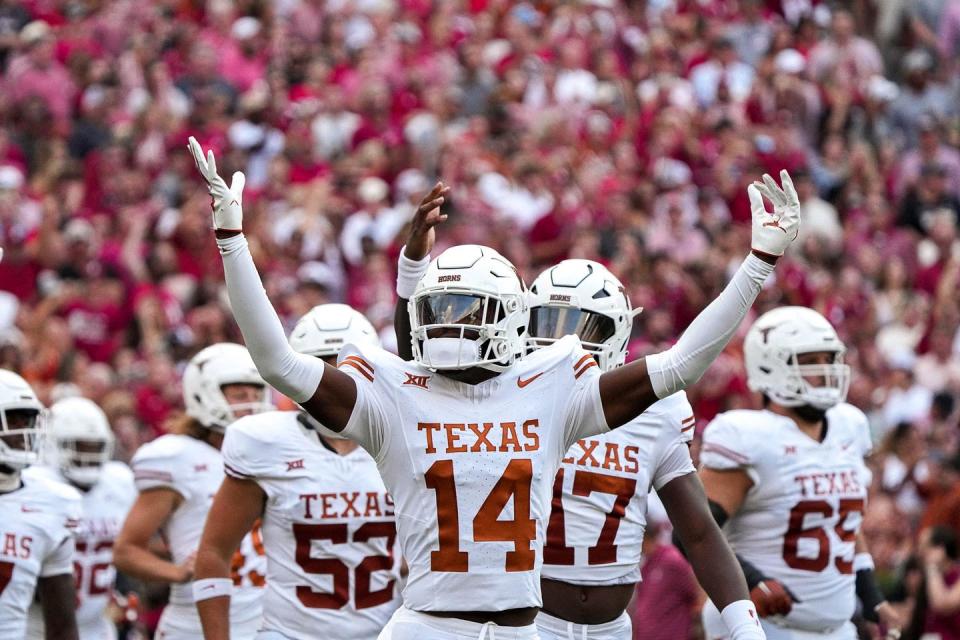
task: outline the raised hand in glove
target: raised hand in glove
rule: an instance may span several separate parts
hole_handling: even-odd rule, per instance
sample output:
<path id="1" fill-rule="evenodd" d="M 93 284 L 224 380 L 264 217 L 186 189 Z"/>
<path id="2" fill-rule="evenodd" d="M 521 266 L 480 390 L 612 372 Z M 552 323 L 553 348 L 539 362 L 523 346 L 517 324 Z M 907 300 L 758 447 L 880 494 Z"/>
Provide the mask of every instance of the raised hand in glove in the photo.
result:
<path id="1" fill-rule="evenodd" d="M 188 142 L 188 148 L 202 176 L 207 184 L 208 191 L 213 200 L 212 207 L 213 228 L 218 232 L 228 232 L 223 235 L 228 235 L 241 232 L 242 228 L 242 196 L 245 183 L 245 176 L 241 171 L 234 172 L 229 188 L 217 172 L 216 161 L 212 150 L 208 151 L 205 158 L 202 147 L 192 135 Z"/>
<path id="2" fill-rule="evenodd" d="M 777 258 L 783 255 L 786 249 L 798 236 L 800 221 L 800 205 L 798 196 L 788 172 L 784 169 L 780 174 L 782 187 L 778 185 L 770 175 L 764 174 L 762 182 L 756 181 L 747 188 L 752 212 L 752 237 L 751 248 L 755 254 L 769 262 L 775 262 Z M 774 211 L 769 213 L 763 201 L 764 196 L 773 204 Z"/>

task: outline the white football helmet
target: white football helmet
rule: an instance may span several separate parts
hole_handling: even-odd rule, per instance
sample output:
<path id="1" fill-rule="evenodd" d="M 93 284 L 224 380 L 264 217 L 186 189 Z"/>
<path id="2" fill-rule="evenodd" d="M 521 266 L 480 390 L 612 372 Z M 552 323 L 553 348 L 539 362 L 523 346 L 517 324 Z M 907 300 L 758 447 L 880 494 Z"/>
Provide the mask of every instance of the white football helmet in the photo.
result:
<path id="1" fill-rule="evenodd" d="M 45 413 L 43 406 L 30 386 L 22 377 L 10 371 L 0 369 L 0 465 L 18 471 L 36 462 L 38 458 L 39 438 Z"/>
<path id="2" fill-rule="evenodd" d="M 96 403 L 84 397 L 68 397 L 53 404 L 50 409 L 50 419 L 45 439 L 47 444 L 44 448 L 50 458 L 49 463 L 57 467 L 66 479 L 81 487 L 91 487 L 99 481 L 105 464 L 112 458 L 115 444 L 115 438 L 106 415 Z"/>
<path id="3" fill-rule="evenodd" d="M 478 366 L 493 371 L 503 371 L 523 354 L 525 333 L 529 318 L 526 287 L 513 265 L 495 250 L 481 245 L 459 245 L 447 249 L 431 262 L 409 302 L 409 307 L 414 360 L 433 370 L 461 370 Z"/>
<path id="4" fill-rule="evenodd" d="M 812 406 L 818 409 L 825 410 L 845 400 L 850 382 L 850 367 L 842 362 L 846 348 L 829 321 L 816 311 L 805 307 L 789 306 L 774 309 L 764 314 L 753 323 L 745 338 L 744 351 L 749 387 L 766 395 L 771 401 L 786 407 Z M 803 353 L 831 352 L 835 355 L 831 364 L 799 364 L 797 357 Z M 820 378 L 824 382 L 819 386 L 811 385 L 808 378 Z"/>
<path id="5" fill-rule="evenodd" d="M 345 304 L 325 304 L 314 307 L 297 322 L 289 338 L 289 343 L 295 351 L 320 358 L 337 356 L 345 344 L 380 346 L 379 337 L 374 327 L 362 314 Z"/>
<path id="6" fill-rule="evenodd" d="M 268 389 L 246 348 L 240 345 L 231 343 L 218 343 L 201 350 L 189 362 L 183 375 L 182 384 L 186 413 L 207 428 L 220 432 L 237 419 L 236 412 L 245 411 L 257 413 L 274 409 L 268 398 Z M 255 402 L 230 405 L 223 393 L 223 387 L 232 384 L 247 384 L 262 387 L 261 399 Z"/>
<path id="7" fill-rule="evenodd" d="M 584 349 L 595 355 L 602 370 L 607 371 L 624 364 L 634 316 L 641 312 L 642 308 L 634 310 L 621 282 L 603 264 L 583 259 L 568 259 L 542 272 L 530 287 L 530 320 L 527 343 L 529 349 L 538 349 L 553 343 L 567 335 L 579 336 Z"/>

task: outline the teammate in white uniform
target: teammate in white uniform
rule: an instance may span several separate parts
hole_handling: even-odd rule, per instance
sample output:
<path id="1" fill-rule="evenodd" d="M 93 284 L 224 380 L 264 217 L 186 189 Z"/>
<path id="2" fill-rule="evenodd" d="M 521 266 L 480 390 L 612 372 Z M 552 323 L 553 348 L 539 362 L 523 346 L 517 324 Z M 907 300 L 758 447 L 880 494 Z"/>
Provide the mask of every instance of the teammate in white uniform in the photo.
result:
<path id="1" fill-rule="evenodd" d="M 198 552 L 194 592 L 207 640 L 227 639 L 228 598 L 219 595 L 227 592 L 230 552 L 255 519 L 261 518 L 267 565 L 267 584 L 264 599 L 264 616 L 258 640 L 295 640 L 314 637 L 326 640 L 374 640 L 400 604 L 398 582 L 400 565 L 392 498 L 387 493 L 374 460 L 355 443 L 325 429 L 303 412 L 267 412 L 241 419 L 228 428 L 222 448 L 226 477 L 214 500 Z M 334 364 L 343 344 L 380 345 L 375 329 L 360 313 L 341 303 L 316 306 L 297 323 L 289 339 L 294 350 Z"/>
<path id="2" fill-rule="evenodd" d="M 38 458 L 38 440 L 44 408 L 27 382 L 16 373 L 0 369 L 0 546 L 0 639 L 24 639 L 27 629 L 28 611 L 36 595 L 43 610 L 47 640 L 77 640 L 73 567 L 74 537 L 81 513 L 81 497 L 74 488 L 36 475 L 26 476 L 21 472 Z"/>
<path id="3" fill-rule="evenodd" d="M 73 486 L 82 494 L 82 513 L 76 535 L 74 566 L 77 594 L 76 616 L 81 640 L 114 640 L 117 636 L 115 623 L 107 616 L 107 609 L 112 597 L 116 573 L 113 563 L 113 546 L 125 518 L 136 497 L 132 471 L 125 464 L 112 460 L 115 439 L 105 414 L 93 401 L 80 397 L 70 397 L 56 402 L 51 408 L 46 443 L 41 452 L 42 465 L 33 465 L 24 472 L 25 478 L 35 475 Z M 44 636 L 43 620 L 38 606 L 31 608 L 28 640 L 41 640 Z"/>
<path id="4" fill-rule="evenodd" d="M 263 377 L 326 426 L 360 443 L 376 460 L 385 484 L 396 501 L 398 537 L 411 574 L 403 592 L 404 603 L 381 634 L 384 639 L 486 637 L 495 625 L 497 638 L 536 638 L 534 619 L 541 603 L 539 571 L 554 479 L 561 459 L 574 442 L 629 422 L 660 398 L 667 397 L 697 380 L 731 337 L 775 263 L 798 232 L 799 212 L 795 194 L 778 191 L 774 214 L 766 213 L 757 187 L 751 187 L 755 202 L 752 252 L 726 289 L 691 325 L 672 349 L 603 373 L 573 335 L 521 359 L 529 316 L 526 289 L 512 264 L 491 249 L 474 245 L 452 247 L 432 261 L 410 300 L 415 362 L 409 363 L 379 349 L 348 344 L 341 353 L 339 369 L 297 352 L 288 345 L 280 322 L 266 296 L 242 233 L 242 174 L 235 173 L 231 189 L 217 174 L 212 152 L 206 156 L 192 137 L 189 145 L 214 200 L 213 219 L 233 312 Z M 735 630 L 757 630 L 737 637 L 763 637 L 748 599 L 730 603 L 723 611 Z M 443 202 L 439 183 L 419 208 L 414 225 L 422 224 Z M 793 192 L 785 173 L 784 188 Z"/>
<path id="5" fill-rule="evenodd" d="M 546 536 L 542 574 L 543 608 L 536 621 L 542 640 L 567 639 L 618 640 L 632 637 L 631 621 L 626 609 L 639 579 L 648 497 L 652 489 L 658 491 L 702 583 L 720 600 L 733 598 L 729 586 L 745 587 L 737 561 L 712 516 L 687 448 L 695 430 L 694 413 L 683 391 L 656 402 L 647 411 L 615 431 L 585 439 L 572 446 L 562 461 L 554 484 L 553 505 Z M 641 309 L 633 309 L 620 281 L 600 263 L 571 258 L 541 273 L 531 286 L 531 316 L 528 345 L 542 349 L 565 335 L 576 334 L 604 372 L 624 364 L 634 319 Z"/>
<path id="6" fill-rule="evenodd" d="M 851 371 L 843 362 L 845 347 L 830 324 L 821 314 L 803 307 L 781 307 L 762 315 L 745 337 L 744 349 L 749 386 L 764 395 L 764 411 L 738 410 L 720 414 L 705 430 L 701 459 L 702 479 L 709 497 L 717 508 L 730 542 L 742 560 L 767 637 L 778 640 L 856 640 L 856 629 L 850 621 L 855 611 L 857 595 L 862 599 L 865 617 L 898 629 L 900 620 L 878 592 L 872 576 L 873 564 L 860 533 L 871 474 L 862 460 L 871 447 L 867 417 L 845 401 Z M 726 637 L 710 605 L 705 610 L 705 628 L 711 640 Z"/>
<path id="7" fill-rule="evenodd" d="M 187 421 L 182 428 L 183 433 L 165 435 L 141 447 L 133 457 L 132 466 L 139 495 L 125 522 L 115 547 L 115 563 L 118 569 L 140 579 L 171 583 L 170 598 L 158 624 L 157 637 L 163 640 L 193 640 L 202 637 L 201 623 L 193 602 L 191 585 L 194 557 L 213 497 L 224 477 L 220 448 L 226 427 L 240 417 L 270 409 L 266 386 L 245 349 L 237 344 L 221 343 L 205 348 L 192 358 L 183 375 L 183 389 Z M 234 640 L 251 640 L 259 627 L 265 567 L 258 529 L 254 529 L 244 539 L 234 557 L 231 626 Z M 169 548 L 172 563 L 150 551 L 150 540 L 159 532 Z"/>

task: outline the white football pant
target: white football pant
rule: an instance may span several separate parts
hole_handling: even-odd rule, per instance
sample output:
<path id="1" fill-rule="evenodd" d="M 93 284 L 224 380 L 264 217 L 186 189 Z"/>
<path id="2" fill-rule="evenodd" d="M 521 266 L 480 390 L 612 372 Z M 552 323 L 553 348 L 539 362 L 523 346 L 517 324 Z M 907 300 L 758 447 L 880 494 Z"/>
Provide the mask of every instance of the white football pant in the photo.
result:
<path id="1" fill-rule="evenodd" d="M 535 621 L 541 640 L 630 640 L 632 636 L 632 623 L 629 615 L 625 612 L 615 619 L 606 623 L 594 625 L 582 625 L 560 619 L 541 611 Z"/>
<path id="2" fill-rule="evenodd" d="M 539 640 L 536 625 L 532 624 L 522 627 L 510 627 L 487 623 L 482 624 L 455 618 L 443 618 L 414 611 L 402 606 L 396 610 L 387 624 L 378 636 L 378 640 Z"/>
<path id="3" fill-rule="evenodd" d="M 836 628 L 817 632 L 805 630 L 794 629 L 775 623 L 770 619 L 761 618 L 760 622 L 768 640 L 857 640 L 856 628 L 852 622 L 847 622 Z M 716 607 L 711 601 L 707 600 L 702 611 L 702 617 L 704 633 L 706 640 L 728 640 L 727 629 Z"/>
<path id="4" fill-rule="evenodd" d="M 162 614 L 157 629 L 156 640 L 197 640 L 203 637 L 201 622 L 195 606 L 191 605 L 167 605 Z M 261 617 L 258 611 L 256 616 L 246 620 L 230 620 L 230 630 L 231 640 L 254 640 L 261 623 Z"/>

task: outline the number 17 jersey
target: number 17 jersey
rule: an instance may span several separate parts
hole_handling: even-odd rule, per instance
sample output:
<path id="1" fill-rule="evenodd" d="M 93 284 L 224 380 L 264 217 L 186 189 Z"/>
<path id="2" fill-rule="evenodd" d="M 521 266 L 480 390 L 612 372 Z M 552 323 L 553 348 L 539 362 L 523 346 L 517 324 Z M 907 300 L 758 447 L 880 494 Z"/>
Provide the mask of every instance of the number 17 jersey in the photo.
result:
<path id="1" fill-rule="evenodd" d="M 541 605 L 540 580 L 543 541 L 550 511 L 552 487 L 559 463 L 572 442 L 607 430 L 599 395 L 600 368 L 575 337 L 569 336 L 520 360 L 502 374 L 475 386 L 461 383 L 378 349 L 349 346 L 342 350 L 338 366 L 357 382 L 357 402 L 343 435 L 359 442 L 375 458 L 381 475 L 396 504 L 398 537 L 411 574 L 402 594 L 406 607 L 420 611 L 496 611 Z"/>

